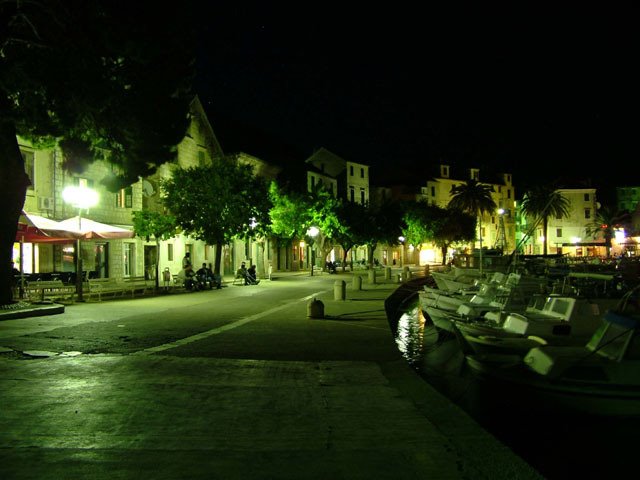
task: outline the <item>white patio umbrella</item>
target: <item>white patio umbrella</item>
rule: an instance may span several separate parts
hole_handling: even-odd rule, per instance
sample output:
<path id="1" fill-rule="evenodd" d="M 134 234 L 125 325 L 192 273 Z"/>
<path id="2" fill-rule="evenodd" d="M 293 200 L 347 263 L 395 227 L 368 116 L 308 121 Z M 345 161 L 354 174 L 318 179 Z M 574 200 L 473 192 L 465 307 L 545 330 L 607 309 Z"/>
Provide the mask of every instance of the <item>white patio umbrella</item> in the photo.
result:
<path id="1" fill-rule="evenodd" d="M 97 238 L 104 239 L 113 239 L 134 238 L 134 231 L 112 225 L 102 223 L 83 217 L 76 216 L 62 221 L 58 222 L 58 226 L 63 227 L 65 231 L 70 232 L 77 238 L 84 240 Z"/>

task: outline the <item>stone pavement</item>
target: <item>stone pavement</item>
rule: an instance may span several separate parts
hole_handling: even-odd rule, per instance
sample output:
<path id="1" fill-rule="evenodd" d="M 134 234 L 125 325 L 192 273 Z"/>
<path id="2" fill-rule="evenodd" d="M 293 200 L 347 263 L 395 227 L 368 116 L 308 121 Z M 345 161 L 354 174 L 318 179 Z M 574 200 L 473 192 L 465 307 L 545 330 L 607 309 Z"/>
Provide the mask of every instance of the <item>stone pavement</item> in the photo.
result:
<path id="1" fill-rule="evenodd" d="M 411 288 L 383 278 L 371 285 L 364 276 L 361 289 L 356 288 L 351 274 L 313 276 L 285 275 L 255 287 L 230 287 L 217 292 L 221 316 L 226 304 L 234 304 L 235 317 L 201 333 L 127 354 L 63 355 L 31 360 L 0 359 L 0 478 L 5 479 L 264 479 L 533 479 L 541 476 L 412 371 L 399 352 L 389 328 L 384 300 Z M 39 329 L 55 329 L 57 325 L 79 325 L 99 318 L 101 322 L 131 323 L 144 316 L 138 308 L 135 319 L 130 310 L 141 305 L 151 316 L 168 317 L 180 305 L 197 316 L 203 298 L 194 293 L 145 299 L 112 301 L 68 306 L 65 313 L 38 319 Z M 287 301 L 275 301 L 259 294 L 285 287 L 291 288 L 304 281 L 324 305 L 324 319 L 307 318 L 310 295 Z M 0 321 L 0 347 L 13 334 L 27 335 L 36 318 Z M 346 281 L 346 300 L 334 300 L 335 279 Z"/>

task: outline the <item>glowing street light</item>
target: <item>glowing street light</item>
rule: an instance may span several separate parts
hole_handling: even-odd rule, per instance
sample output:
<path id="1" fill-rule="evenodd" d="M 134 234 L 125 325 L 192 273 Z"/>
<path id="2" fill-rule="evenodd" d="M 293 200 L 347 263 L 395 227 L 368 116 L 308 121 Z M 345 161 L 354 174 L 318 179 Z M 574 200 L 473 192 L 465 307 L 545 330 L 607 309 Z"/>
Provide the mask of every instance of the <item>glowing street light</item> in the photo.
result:
<path id="1" fill-rule="evenodd" d="M 78 208 L 78 229 L 81 233 L 82 209 L 88 209 L 94 206 L 98 203 L 99 199 L 97 192 L 87 187 L 81 186 L 68 186 L 62 191 L 63 200 L 74 208 Z M 79 236 L 76 242 L 76 286 L 77 300 L 81 302 L 84 301 L 83 296 L 83 268 L 81 250 L 81 241 Z"/>
<path id="2" fill-rule="evenodd" d="M 314 244 L 316 236 L 320 233 L 318 227 L 312 226 L 307 230 L 306 234 L 309 238 L 310 236 L 311 260 L 311 276 L 313 276 L 313 272 L 315 263 L 315 253 Z"/>
<path id="3" fill-rule="evenodd" d="M 398 239 L 400 243 L 401 256 L 400 259 L 400 267 L 403 267 L 404 265 L 404 245 L 406 238 L 403 236 L 399 236 Z"/>

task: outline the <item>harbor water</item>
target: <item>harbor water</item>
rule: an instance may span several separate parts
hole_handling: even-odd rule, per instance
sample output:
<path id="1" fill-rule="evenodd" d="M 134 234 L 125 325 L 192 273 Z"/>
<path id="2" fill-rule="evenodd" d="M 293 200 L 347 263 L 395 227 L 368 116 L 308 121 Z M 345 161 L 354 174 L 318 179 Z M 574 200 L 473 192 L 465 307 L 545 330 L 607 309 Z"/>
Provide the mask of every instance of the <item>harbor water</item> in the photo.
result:
<path id="1" fill-rule="evenodd" d="M 635 469 L 640 422 L 639 418 L 616 418 L 573 414 L 569 412 L 556 412 L 543 405 L 513 400 L 508 387 L 487 386 L 475 378 L 466 366 L 464 353 L 460 343 L 454 334 L 438 329 L 421 310 L 417 293 L 406 298 L 394 316 L 390 316 L 390 323 L 398 348 L 409 363 L 426 381 L 466 411 L 482 426 L 549 479 L 586 478 L 626 478 Z"/>

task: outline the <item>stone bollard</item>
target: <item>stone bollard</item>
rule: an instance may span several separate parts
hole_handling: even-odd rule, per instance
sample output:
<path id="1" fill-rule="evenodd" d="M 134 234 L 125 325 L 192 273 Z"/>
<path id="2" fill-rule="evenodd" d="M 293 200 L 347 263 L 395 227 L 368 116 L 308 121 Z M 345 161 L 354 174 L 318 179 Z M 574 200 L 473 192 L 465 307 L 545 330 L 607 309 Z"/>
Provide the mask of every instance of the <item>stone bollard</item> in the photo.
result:
<path id="1" fill-rule="evenodd" d="M 336 280 L 334 283 L 334 300 L 345 300 L 346 298 L 346 282 L 343 280 Z"/>
<path id="2" fill-rule="evenodd" d="M 386 267 L 385 272 L 385 280 L 390 280 L 391 278 L 391 267 Z"/>
<path id="3" fill-rule="evenodd" d="M 425 276 L 429 276 L 430 274 L 430 267 L 427 263 L 427 265 L 425 265 L 424 270 L 424 274 Z"/>
<path id="4" fill-rule="evenodd" d="M 354 291 L 355 290 L 361 290 L 362 288 L 362 277 L 359 275 L 355 275 L 354 274 L 352 283 Z"/>
<path id="5" fill-rule="evenodd" d="M 376 284 L 376 273 L 375 269 L 372 269 L 368 271 L 368 279 L 370 284 Z"/>
<path id="6" fill-rule="evenodd" d="M 405 266 L 403 270 L 403 281 L 409 281 L 411 277 L 411 272 L 408 266 Z"/>
<path id="7" fill-rule="evenodd" d="M 324 318 L 324 304 L 320 301 L 315 298 L 307 304 L 307 317 L 312 318 Z"/>

